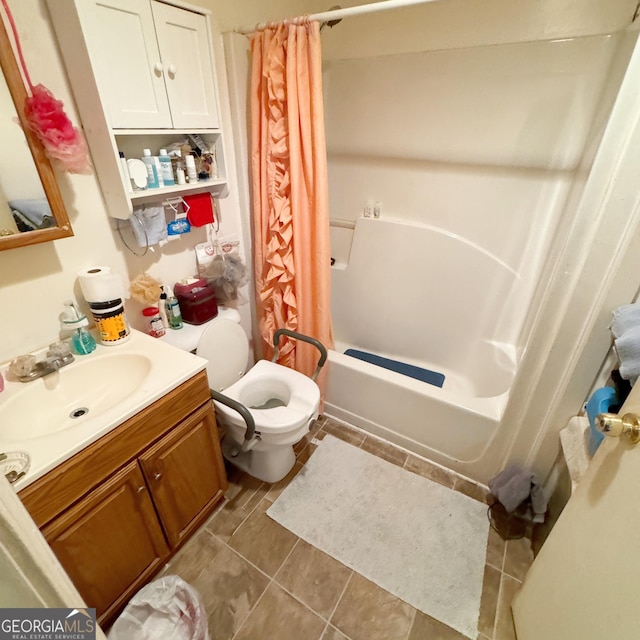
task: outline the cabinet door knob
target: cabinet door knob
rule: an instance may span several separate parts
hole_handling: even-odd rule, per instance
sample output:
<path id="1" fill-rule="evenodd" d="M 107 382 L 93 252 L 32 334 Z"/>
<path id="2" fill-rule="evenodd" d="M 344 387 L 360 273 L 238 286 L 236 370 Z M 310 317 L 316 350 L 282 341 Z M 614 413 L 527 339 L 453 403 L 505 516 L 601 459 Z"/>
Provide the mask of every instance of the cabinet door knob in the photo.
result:
<path id="1" fill-rule="evenodd" d="M 157 75 L 161 75 L 163 72 L 163 66 L 161 62 L 156 62 L 154 66 L 154 70 Z"/>
<path id="2" fill-rule="evenodd" d="M 170 64 L 167 69 L 168 73 L 171 77 L 174 77 L 175 76 L 177 72 L 177 68 L 175 65 L 171 64 Z"/>
<path id="3" fill-rule="evenodd" d="M 160 480 L 162 477 L 162 473 L 158 472 L 157 471 L 154 475 L 154 479 L 156 480 Z"/>
<path id="4" fill-rule="evenodd" d="M 145 490 L 145 486 L 143 485 L 144 486 L 140 486 L 137 488 L 137 492 L 140 493 L 144 491 Z"/>

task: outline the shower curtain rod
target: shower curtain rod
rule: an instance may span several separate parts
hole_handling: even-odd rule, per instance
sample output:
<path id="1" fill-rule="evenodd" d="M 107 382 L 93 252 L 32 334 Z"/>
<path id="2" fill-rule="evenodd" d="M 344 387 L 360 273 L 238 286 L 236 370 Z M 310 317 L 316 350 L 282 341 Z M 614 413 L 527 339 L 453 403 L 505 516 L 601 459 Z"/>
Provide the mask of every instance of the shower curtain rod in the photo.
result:
<path id="1" fill-rule="evenodd" d="M 329 11 L 291 18 L 284 21 L 290 23 L 300 22 L 305 19 L 315 20 L 322 22 L 338 20 L 348 17 L 393 9 L 398 8 L 437 1 L 438 0 L 380 0 L 382 1 L 373 3 Z M 234 32 L 247 35 L 265 28 L 268 23 L 261 23 L 254 27 L 242 29 L 235 29 Z"/>

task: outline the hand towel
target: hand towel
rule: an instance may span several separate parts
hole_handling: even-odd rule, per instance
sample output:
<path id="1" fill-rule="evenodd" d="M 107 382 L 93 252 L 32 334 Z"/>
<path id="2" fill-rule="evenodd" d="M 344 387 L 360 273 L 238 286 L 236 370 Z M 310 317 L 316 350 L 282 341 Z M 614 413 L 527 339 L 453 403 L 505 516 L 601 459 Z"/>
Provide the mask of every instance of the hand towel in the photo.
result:
<path id="1" fill-rule="evenodd" d="M 624 305 L 613 311 L 613 319 L 610 326 L 610 330 L 615 338 L 619 338 L 627 331 L 636 327 L 640 327 L 640 303 L 634 303 L 630 304 Z"/>
<path id="2" fill-rule="evenodd" d="M 145 207 L 134 208 L 133 216 L 136 220 L 131 220 L 132 231 L 139 247 L 144 247 L 157 245 L 161 241 L 167 239 L 167 226 L 164 208 L 163 206 L 143 206 Z"/>
<path id="3" fill-rule="evenodd" d="M 535 515 L 542 516 L 546 513 L 548 501 L 543 488 L 536 475 L 532 470 L 520 465 L 515 464 L 508 467 L 489 481 L 488 485 L 492 493 L 506 509 L 508 513 L 513 513 L 526 499 L 531 499 L 531 507 Z M 534 521 L 541 521 L 540 517 Z"/>
<path id="4" fill-rule="evenodd" d="M 618 338 L 614 341 L 615 347 L 620 363 L 619 371 L 622 378 L 628 380 L 635 380 L 640 376 L 640 324 L 627 330 Z"/>

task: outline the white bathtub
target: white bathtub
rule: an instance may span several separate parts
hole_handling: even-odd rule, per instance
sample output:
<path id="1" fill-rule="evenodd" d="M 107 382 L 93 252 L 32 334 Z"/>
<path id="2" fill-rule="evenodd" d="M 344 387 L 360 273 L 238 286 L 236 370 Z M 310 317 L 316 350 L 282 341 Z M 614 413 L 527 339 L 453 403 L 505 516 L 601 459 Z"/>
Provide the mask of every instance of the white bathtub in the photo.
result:
<path id="1" fill-rule="evenodd" d="M 332 246 L 340 253 L 332 270 L 332 315 L 337 350 L 330 352 L 326 415 L 343 420 L 479 480 L 473 469 L 497 434 L 516 367 L 516 342 L 524 317 L 520 280 L 514 270 L 473 243 L 434 227 L 395 220 L 359 218 L 353 231 L 338 228 L 332 229 Z M 445 374 L 444 386 L 440 388 L 344 355 L 346 348 L 355 348 Z M 344 235 L 353 233 L 351 244 Z"/>

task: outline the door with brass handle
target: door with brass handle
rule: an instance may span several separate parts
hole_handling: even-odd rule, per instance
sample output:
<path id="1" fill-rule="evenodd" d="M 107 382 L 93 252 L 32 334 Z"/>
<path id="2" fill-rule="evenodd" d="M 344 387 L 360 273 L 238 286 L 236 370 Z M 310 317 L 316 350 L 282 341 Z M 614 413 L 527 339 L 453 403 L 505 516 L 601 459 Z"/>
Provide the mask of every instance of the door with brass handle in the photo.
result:
<path id="1" fill-rule="evenodd" d="M 640 440 L 640 417 L 632 413 L 628 413 L 622 416 L 610 413 L 602 413 L 597 416 L 595 421 L 596 427 L 600 432 L 607 436 L 618 437 L 627 437 L 632 444 L 637 444 Z"/>

